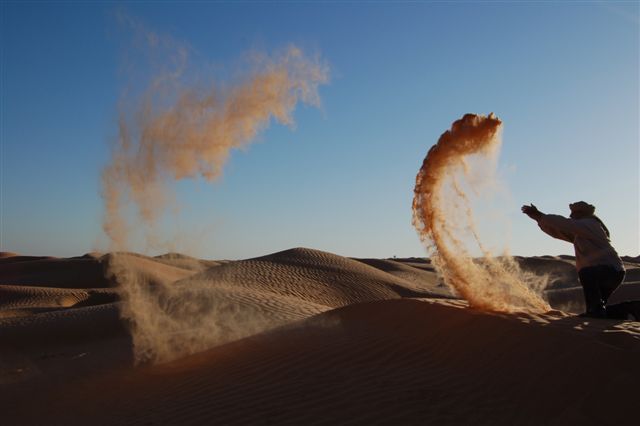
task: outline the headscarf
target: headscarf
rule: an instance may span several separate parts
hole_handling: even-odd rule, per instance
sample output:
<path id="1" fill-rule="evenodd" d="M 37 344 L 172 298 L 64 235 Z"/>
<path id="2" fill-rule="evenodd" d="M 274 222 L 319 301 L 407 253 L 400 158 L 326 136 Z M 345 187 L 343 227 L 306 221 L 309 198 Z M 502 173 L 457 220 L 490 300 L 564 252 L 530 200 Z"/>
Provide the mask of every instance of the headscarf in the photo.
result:
<path id="1" fill-rule="evenodd" d="M 584 216 L 592 216 L 595 212 L 595 206 L 592 205 L 583 201 L 579 201 L 569 205 L 570 209 L 572 213 L 578 213 Z"/>
<path id="2" fill-rule="evenodd" d="M 598 221 L 608 238 L 610 237 L 610 233 L 608 229 L 601 219 L 595 215 L 595 206 L 583 201 L 580 201 L 573 203 L 569 206 L 572 213 L 577 213 L 581 216 L 587 218 L 592 218 Z"/>

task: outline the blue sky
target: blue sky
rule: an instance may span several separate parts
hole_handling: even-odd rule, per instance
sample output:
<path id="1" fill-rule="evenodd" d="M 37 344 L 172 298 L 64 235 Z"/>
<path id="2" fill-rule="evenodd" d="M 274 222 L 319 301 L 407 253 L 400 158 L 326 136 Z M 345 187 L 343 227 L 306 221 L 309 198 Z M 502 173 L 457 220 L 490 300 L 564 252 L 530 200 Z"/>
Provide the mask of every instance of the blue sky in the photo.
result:
<path id="1" fill-rule="evenodd" d="M 491 238 L 503 238 L 514 254 L 531 255 L 572 253 L 571 245 L 548 238 L 518 210 L 521 204 L 534 202 L 542 211 L 567 214 L 570 201 L 591 201 L 611 231 L 614 245 L 622 255 L 640 255 L 639 100 L 639 6 L 637 2 L 430 2 L 268 3 L 135 2 L 131 3 L 7 2 L 1 4 L 2 43 L 1 250 L 38 255 L 71 256 L 106 247 L 101 225 L 100 173 L 108 160 L 109 144 L 117 134 L 118 103 L 123 89 L 122 65 L 124 38 L 114 16 L 121 9 L 152 30 L 188 44 L 199 59 L 221 69 L 251 50 L 274 51 L 292 42 L 306 51 L 320 53 L 331 69 L 331 84 L 321 87 L 322 108 L 297 107 L 294 129 L 273 124 L 247 150 L 233 152 L 222 179 L 212 185 L 199 180 L 179 182 L 175 189 L 182 211 L 163 220 L 164 238 L 175 242 L 177 249 L 205 258 L 246 258 L 302 245 L 344 255 L 363 257 L 418 256 L 425 255 L 410 221 L 415 176 L 427 151 L 452 122 L 468 112 L 495 113 L 505 122 L 500 168 L 510 192 L 509 201 L 499 206 L 510 223 L 510 232 Z"/>

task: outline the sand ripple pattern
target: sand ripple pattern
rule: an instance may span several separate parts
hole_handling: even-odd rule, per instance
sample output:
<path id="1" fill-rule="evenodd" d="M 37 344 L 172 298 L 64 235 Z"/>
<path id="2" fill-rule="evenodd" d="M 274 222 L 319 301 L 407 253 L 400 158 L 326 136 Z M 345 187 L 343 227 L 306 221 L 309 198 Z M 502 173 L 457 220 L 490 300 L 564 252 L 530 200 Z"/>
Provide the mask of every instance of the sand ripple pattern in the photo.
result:
<path id="1" fill-rule="evenodd" d="M 261 332 L 338 307 L 363 302 L 413 296 L 429 296 L 430 291 L 416 291 L 416 285 L 358 261 L 321 251 L 303 248 L 296 248 L 257 258 L 221 264 L 173 283 L 159 286 L 149 286 L 147 282 L 134 276 L 119 276 L 127 305 L 122 315 L 133 324 L 132 333 L 136 356 L 139 361 L 163 362 L 201 351 L 220 344 Z M 126 272 L 132 268 L 124 263 L 120 268 Z"/>
<path id="2" fill-rule="evenodd" d="M 350 259 L 319 251 L 299 248 L 244 261 L 204 263 L 174 256 L 175 262 L 127 253 L 92 257 L 88 262 L 103 261 L 111 268 L 124 258 L 127 275 L 102 278 L 115 288 L 19 285 L 0 285 L 0 313 L 23 311 L 25 315 L 0 318 L 0 410 L 3 424 L 107 424 L 382 424 L 497 425 L 636 424 L 640 342 L 640 322 L 583 319 L 560 311 L 545 312 L 488 313 L 472 309 L 464 300 L 432 295 L 442 289 L 428 259 Z M 572 258 L 516 258 L 523 268 L 554 270 L 562 276 L 546 292 L 581 298 L 569 274 Z M 48 261 L 54 278 L 73 277 L 76 272 L 62 268 L 64 261 L 0 255 L 0 284 L 4 280 L 2 259 L 21 258 L 24 276 L 46 282 L 47 270 L 40 261 Z M 117 301 L 127 284 L 122 278 L 136 278 L 148 307 L 147 315 L 122 319 L 121 312 L 136 306 L 131 300 Z M 135 344 L 173 355 L 172 361 L 133 368 Z M 628 280 L 616 297 L 633 296 L 640 286 L 640 262 L 627 261 Z M 73 257 L 66 265 L 71 269 L 83 264 Z M 28 270 L 32 261 L 40 275 Z M 162 333 L 135 335 L 141 331 Z"/>
<path id="3" fill-rule="evenodd" d="M 189 279 L 209 282 L 213 285 L 224 283 L 232 283 L 237 286 L 290 297 L 313 303 L 331 307 L 336 307 L 368 301 L 398 298 L 405 296 L 426 296 L 431 294 L 427 286 L 419 288 L 406 280 L 358 261 L 322 251 L 304 248 L 296 248 L 261 257 L 227 264 L 194 276 Z"/>
<path id="4" fill-rule="evenodd" d="M 53 405 L 51 396 L 41 399 L 53 418 L 63 424 L 95 423 L 102 424 L 270 424 L 288 425 L 379 424 L 505 425 L 626 424 L 636 415 L 635 381 L 640 371 L 635 355 L 606 344 L 599 344 L 583 334 L 561 324 L 565 319 L 556 317 L 557 326 L 544 327 L 537 321 L 527 324 L 510 315 L 489 315 L 447 302 L 408 300 L 379 301 L 354 305 L 330 311 L 291 327 L 237 341 L 175 362 L 113 375 L 94 381 L 86 389 L 70 386 L 62 387 L 66 398 Z M 608 361 L 606 369 L 601 368 L 603 359 Z M 553 320 L 541 315 L 540 320 Z"/>

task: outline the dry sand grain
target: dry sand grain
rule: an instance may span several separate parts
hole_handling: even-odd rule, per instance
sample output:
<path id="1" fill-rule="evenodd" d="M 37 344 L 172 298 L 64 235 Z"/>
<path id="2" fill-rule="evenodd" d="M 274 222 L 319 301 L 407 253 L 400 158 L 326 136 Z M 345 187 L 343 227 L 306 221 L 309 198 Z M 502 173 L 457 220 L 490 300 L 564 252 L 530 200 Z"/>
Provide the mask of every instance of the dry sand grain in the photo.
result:
<path id="1" fill-rule="evenodd" d="M 568 307 L 579 309 L 582 297 L 570 257 L 515 258 L 524 269 L 556 275 L 545 292 L 555 310 L 547 313 L 487 313 L 470 309 L 465 301 L 454 298 L 425 259 L 351 259 L 316 250 L 297 248 L 253 259 L 222 262 L 204 261 L 176 254 L 153 258 L 127 253 L 59 259 L 2 255 L 0 262 L 0 402 L 4 424 L 490 424 L 637 424 L 635 388 L 639 376 L 640 322 L 584 319 L 561 311 Z M 135 335 L 130 334 L 136 318 L 121 318 L 123 283 L 109 274 L 117 257 L 125 258 L 130 275 L 178 300 L 201 300 L 199 322 L 214 321 L 214 328 L 203 328 L 220 334 L 197 352 L 162 363 L 134 366 Z M 614 296 L 615 301 L 640 297 L 640 264 L 627 257 L 627 281 Z M 162 315 L 180 317 L 180 309 L 163 311 Z M 227 310 L 210 310 L 214 304 Z"/>

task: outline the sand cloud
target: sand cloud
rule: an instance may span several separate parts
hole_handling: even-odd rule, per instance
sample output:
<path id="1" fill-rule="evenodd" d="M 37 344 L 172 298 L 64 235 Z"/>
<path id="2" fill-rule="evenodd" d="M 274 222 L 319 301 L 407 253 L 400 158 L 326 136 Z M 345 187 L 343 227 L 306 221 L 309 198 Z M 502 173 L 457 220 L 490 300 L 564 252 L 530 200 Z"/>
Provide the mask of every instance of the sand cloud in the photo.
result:
<path id="1" fill-rule="evenodd" d="M 143 229 L 148 243 L 153 240 L 153 225 L 165 210 L 172 198 L 170 183 L 185 179 L 202 178 L 213 182 L 220 177 L 232 150 L 246 147 L 273 121 L 290 126 L 294 125 L 293 112 L 298 103 L 319 106 L 318 87 L 328 81 L 328 67 L 317 57 L 306 56 L 298 47 L 291 45 L 270 54 L 252 52 L 248 57 L 243 76 L 229 83 L 216 81 L 213 77 L 191 82 L 187 76 L 203 72 L 190 72 L 189 58 L 190 48 L 186 45 L 153 33 L 124 14 L 121 19 L 133 31 L 137 46 L 142 49 L 149 63 L 143 68 L 150 72 L 145 90 L 132 101 L 130 97 L 122 103 L 117 140 L 113 146 L 110 161 L 102 172 L 102 193 L 105 209 L 103 228 L 110 241 L 112 250 L 128 248 L 132 220 Z M 134 220 L 125 210 L 133 206 Z M 124 72 L 132 72 L 133 67 L 127 63 Z"/>
<path id="2" fill-rule="evenodd" d="M 540 276 L 522 271 L 512 257 L 506 255 L 497 257 L 483 244 L 475 225 L 473 211 L 463 179 L 474 175 L 474 165 L 485 169 L 480 175 L 485 182 L 495 179 L 494 170 L 501 143 L 501 121 L 492 114 L 488 116 L 467 114 L 452 124 L 451 129 L 442 134 L 437 143 L 429 151 L 416 178 L 413 203 L 413 223 L 431 258 L 445 282 L 474 307 L 480 309 L 499 311 L 528 310 L 535 311 L 548 311 L 550 306 L 539 296 L 539 291 L 546 286 L 547 277 Z M 484 255 L 480 258 L 473 258 L 467 245 L 468 240 L 473 241 Z"/>
<path id="3" fill-rule="evenodd" d="M 130 81 L 125 89 L 120 105 L 117 139 L 113 145 L 110 160 L 102 172 L 102 194 L 105 209 L 103 228 L 109 239 L 111 250 L 130 250 L 132 235 L 142 232 L 147 247 L 165 247 L 156 230 L 158 220 L 173 204 L 172 184 L 180 180 L 201 178 L 211 182 L 220 178 L 231 152 L 250 145 L 272 121 L 294 127 L 293 111 L 300 103 L 320 107 L 319 86 L 328 82 L 329 68 L 316 56 L 308 56 L 298 47 L 290 45 L 271 53 L 253 52 L 246 54 L 241 74 L 224 80 L 207 75 L 210 66 L 194 67 L 189 58 L 195 53 L 188 45 L 150 31 L 141 23 L 125 14 L 119 14 L 118 19 L 132 35 L 132 48 L 125 53 L 123 73 Z M 281 323 L 267 316 L 242 292 L 234 290 L 223 291 L 207 280 L 184 281 L 184 270 L 174 268 L 167 278 L 158 279 L 155 267 L 143 266 L 144 259 L 118 252 L 110 254 L 106 272 L 109 277 L 119 283 L 124 304 L 121 314 L 130 326 L 137 361 L 165 361 L 202 350 L 223 342 L 257 332 Z"/>

